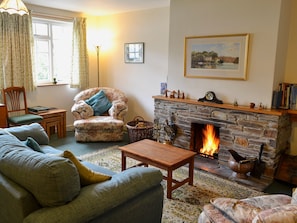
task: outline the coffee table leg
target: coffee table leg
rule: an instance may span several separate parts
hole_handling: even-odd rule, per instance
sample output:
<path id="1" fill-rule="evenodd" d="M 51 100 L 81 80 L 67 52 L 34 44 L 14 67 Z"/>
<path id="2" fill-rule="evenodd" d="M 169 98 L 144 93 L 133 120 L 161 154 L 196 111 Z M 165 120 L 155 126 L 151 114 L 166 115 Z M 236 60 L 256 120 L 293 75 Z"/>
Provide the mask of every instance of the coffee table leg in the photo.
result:
<path id="1" fill-rule="evenodd" d="M 122 150 L 121 154 L 122 152 L 122 158 L 121 156 L 122 160 L 122 171 L 126 169 L 126 157 L 124 152 Z"/>
<path id="2" fill-rule="evenodd" d="M 168 172 L 167 175 L 168 175 L 167 178 L 167 198 L 170 199 L 172 198 L 172 171 L 171 169 L 166 172 Z"/>
<path id="3" fill-rule="evenodd" d="M 189 185 L 193 185 L 193 181 L 194 171 L 194 157 L 192 158 L 191 159 L 189 163 Z"/>

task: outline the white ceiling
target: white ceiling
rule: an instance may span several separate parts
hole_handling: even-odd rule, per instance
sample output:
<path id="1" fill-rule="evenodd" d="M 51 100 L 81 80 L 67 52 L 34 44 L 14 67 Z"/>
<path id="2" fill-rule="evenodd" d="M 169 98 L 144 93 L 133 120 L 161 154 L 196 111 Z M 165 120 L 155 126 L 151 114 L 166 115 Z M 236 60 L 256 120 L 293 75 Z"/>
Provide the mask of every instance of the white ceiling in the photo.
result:
<path id="1" fill-rule="evenodd" d="M 23 0 L 25 4 L 27 3 L 35 5 L 53 8 L 67 10 L 77 12 L 81 12 L 93 15 L 106 15 L 111 14 L 122 13 L 132 11 L 142 10 L 155 8 L 166 7 L 170 6 L 170 0 Z"/>

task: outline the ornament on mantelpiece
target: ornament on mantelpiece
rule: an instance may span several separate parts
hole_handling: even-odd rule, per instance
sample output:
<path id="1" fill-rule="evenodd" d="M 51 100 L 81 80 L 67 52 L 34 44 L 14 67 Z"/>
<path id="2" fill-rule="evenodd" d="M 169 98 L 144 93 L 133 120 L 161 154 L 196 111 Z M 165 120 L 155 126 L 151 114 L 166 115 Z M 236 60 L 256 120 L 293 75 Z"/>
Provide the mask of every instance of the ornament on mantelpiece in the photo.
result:
<path id="1" fill-rule="evenodd" d="M 177 127 L 174 123 L 174 116 L 173 112 L 170 118 L 170 124 L 166 118 L 164 126 L 165 136 L 165 142 L 163 143 L 168 144 L 172 144 L 174 140 L 177 133 Z"/>

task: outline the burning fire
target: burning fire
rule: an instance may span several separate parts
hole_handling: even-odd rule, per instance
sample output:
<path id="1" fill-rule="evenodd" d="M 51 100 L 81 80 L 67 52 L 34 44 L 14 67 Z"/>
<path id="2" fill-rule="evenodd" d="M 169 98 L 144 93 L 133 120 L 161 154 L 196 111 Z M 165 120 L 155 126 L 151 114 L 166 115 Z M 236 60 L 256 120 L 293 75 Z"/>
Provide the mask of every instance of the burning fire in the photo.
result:
<path id="1" fill-rule="evenodd" d="M 213 125 L 209 125 L 207 124 L 203 130 L 203 148 L 200 149 L 200 153 L 212 156 L 216 153 L 218 153 L 219 145 L 219 141 L 220 141 L 218 137 L 216 137 L 215 131 Z"/>

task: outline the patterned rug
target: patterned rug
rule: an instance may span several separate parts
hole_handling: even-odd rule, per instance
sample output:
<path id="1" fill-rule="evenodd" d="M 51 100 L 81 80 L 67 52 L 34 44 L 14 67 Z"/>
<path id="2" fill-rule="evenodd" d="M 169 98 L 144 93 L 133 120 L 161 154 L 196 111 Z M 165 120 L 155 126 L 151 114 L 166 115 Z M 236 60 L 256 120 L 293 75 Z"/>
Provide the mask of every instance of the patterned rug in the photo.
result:
<path id="1" fill-rule="evenodd" d="M 240 199 L 260 195 L 264 193 L 262 192 L 256 191 L 238 184 L 238 183 L 227 180 L 201 170 L 194 170 L 194 186 L 184 185 L 173 191 L 172 195 L 172 199 L 166 199 L 166 180 L 162 182 L 165 191 L 162 223 L 196 223 L 199 215 L 201 212 L 205 204 L 209 203 L 210 198 L 221 197 L 227 197 Z M 112 170 L 115 172 L 121 172 L 121 153 L 117 146 L 110 148 L 104 149 L 97 152 L 80 156 L 80 159 L 93 163 Z M 175 179 L 185 179 L 188 173 L 187 167 L 182 167 L 176 170 L 173 173 Z M 137 161 L 127 158 L 127 166 L 133 166 Z M 164 171 L 161 172 L 165 175 Z"/>

